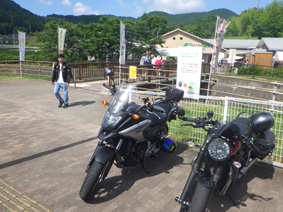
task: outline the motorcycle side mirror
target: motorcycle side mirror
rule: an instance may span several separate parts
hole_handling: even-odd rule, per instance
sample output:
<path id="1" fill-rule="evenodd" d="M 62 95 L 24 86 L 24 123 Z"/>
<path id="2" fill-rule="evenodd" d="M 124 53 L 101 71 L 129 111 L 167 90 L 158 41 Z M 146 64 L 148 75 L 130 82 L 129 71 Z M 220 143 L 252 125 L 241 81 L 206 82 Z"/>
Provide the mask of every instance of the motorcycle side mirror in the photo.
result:
<path id="1" fill-rule="evenodd" d="M 114 74 L 112 70 L 108 68 L 105 68 L 104 70 L 107 76 L 109 76 L 111 79 L 114 75 Z"/>
<path id="2" fill-rule="evenodd" d="M 210 119 L 213 117 L 214 113 L 213 111 L 208 111 L 207 113 L 207 117 Z"/>

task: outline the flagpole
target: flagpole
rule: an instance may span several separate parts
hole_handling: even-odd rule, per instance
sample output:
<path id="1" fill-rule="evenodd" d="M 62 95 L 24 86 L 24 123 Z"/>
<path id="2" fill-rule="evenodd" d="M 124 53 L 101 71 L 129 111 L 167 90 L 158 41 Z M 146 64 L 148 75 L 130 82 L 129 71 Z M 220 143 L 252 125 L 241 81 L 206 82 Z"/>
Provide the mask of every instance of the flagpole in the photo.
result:
<path id="1" fill-rule="evenodd" d="M 20 59 L 20 69 L 21 79 L 23 77 L 22 72 L 22 61 Z"/>
<path id="2" fill-rule="evenodd" d="M 207 98 L 209 95 L 210 89 L 211 80 L 212 70 L 212 66 L 214 65 L 213 60 L 214 60 L 214 56 L 213 56 L 216 52 L 215 53 L 216 45 L 216 31 L 218 23 L 219 16 L 217 16 L 217 19 L 215 29 L 215 33 L 213 45 L 212 59 L 210 69 L 208 84 L 207 92 Z M 206 103 L 207 101 L 208 97 L 206 100 Z"/>
<path id="3" fill-rule="evenodd" d="M 119 86 L 121 83 L 121 63 L 119 63 Z"/>
<path id="4" fill-rule="evenodd" d="M 122 40 L 121 36 L 122 32 L 121 26 L 122 28 L 122 22 L 120 19 L 120 50 L 119 65 L 119 85 L 121 85 L 121 62 L 122 58 L 120 57 L 122 57 L 121 54 L 121 38 Z"/>

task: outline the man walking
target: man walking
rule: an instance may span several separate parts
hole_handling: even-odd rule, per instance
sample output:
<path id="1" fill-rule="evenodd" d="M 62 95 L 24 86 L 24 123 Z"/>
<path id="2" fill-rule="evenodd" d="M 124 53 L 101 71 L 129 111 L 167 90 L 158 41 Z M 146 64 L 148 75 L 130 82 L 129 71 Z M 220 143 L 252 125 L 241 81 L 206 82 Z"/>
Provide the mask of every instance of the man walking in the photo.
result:
<path id="1" fill-rule="evenodd" d="M 71 70 L 71 66 L 68 63 L 64 62 L 64 56 L 63 54 L 59 54 L 58 57 L 58 62 L 55 63 L 53 67 L 52 82 L 53 86 L 55 83 L 54 89 L 54 93 L 56 97 L 59 101 L 58 107 L 60 108 L 63 104 L 63 108 L 67 108 L 68 106 L 68 99 L 69 101 L 68 93 L 68 89 L 70 80 L 72 76 Z M 59 92 L 60 90 L 60 88 L 62 88 L 64 96 L 64 98 L 63 100 Z M 56 82 L 56 83 L 53 82 L 57 81 Z"/>

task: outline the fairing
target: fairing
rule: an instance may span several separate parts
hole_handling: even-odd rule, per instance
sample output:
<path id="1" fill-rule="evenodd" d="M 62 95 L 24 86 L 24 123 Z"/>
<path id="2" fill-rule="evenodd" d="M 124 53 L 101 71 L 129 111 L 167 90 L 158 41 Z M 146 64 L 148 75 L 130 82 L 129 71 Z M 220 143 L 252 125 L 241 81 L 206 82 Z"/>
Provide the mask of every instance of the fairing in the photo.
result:
<path id="1" fill-rule="evenodd" d="M 128 107 L 128 105 L 131 101 L 132 93 L 135 88 L 132 86 L 125 83 L 123 83 L 119 88 L 115 94 L 105 115 L 102 124 L 103 128 L 108 129 L 112 129 L 121 119 L 123 115 L 126 111 Z"/>

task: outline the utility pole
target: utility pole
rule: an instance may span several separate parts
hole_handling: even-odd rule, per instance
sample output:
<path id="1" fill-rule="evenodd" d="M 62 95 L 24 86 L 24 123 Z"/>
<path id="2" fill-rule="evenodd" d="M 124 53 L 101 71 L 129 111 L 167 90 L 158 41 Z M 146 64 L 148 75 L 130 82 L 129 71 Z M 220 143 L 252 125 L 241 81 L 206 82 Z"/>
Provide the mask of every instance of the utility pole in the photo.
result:
<path id="1" fill-rule="evenodd" d="M 257 11 L 258 13 L 259 9 L 260 0 L 258 0 L 258 3 Z"/>

